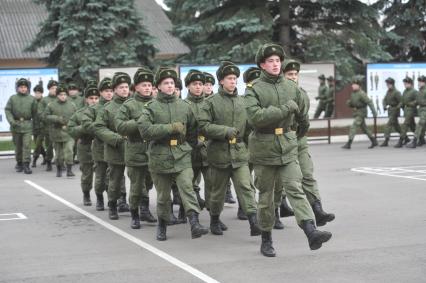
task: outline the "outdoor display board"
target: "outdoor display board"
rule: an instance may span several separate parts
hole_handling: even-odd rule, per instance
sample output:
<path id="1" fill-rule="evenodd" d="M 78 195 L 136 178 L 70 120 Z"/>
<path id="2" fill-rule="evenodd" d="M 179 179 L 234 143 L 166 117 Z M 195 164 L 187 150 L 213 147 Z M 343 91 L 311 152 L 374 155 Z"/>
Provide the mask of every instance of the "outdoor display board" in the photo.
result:
<path id="1" fill-rule="evenodd" d="M 380 63 L 376 64 L 367 64 L 366 75 L 367 86 L 366 89 L 367 93 L 372 100 L 377 111 L 379 117 L 386 117 L 388 113 L 383 111 L 383 99 L 387 91 L 386 80 L 389 76 L 395 80 L 395 87 L 402 93 L 404 89 L 403 78 L 408 77 L 413 79 L 415 88 L 418 88 L 417 82 L 417 78 L 422 75 L 426 75 L 426 63 Z M 372 115 L 370 109 L 368 109 L 370 118 Z"/>
<path id="2" fill-rule="evenodd" d="M 16 81 L 21 78 L 25 78 L 29 80 L 31 84 L 30 93 L 33 94 L 32 90 L 34 86 L 38 84 L 42 85 L 45 91 L 43 95 L 47 95 L 47 84 L 50 79 L 58 80 L 58 68 L 30 68 L 28 69 L 0 69 L 0 132 L 10 132 L 10 127 L 5 115 L 5 108 L 9 97 L 16 93 Z"/>
<path id="3" fill-rule="evenodd" d="M 323 73 L 326 77 L 330 76 L 334 76 L 335 72 L 335 68 L 334 64 L 302 64 L 299 77 L 299 84 L 307 93 L 310 99 L 311 106 L 309 113 L 311 119 L 314 116 L 315 110 L 318 104 L 318 102 L 315 98 L 318 94 L 319 81 L 317 77 Z M 216 79 L 216 72 L 219 66 L 220 65 L 179 65 L 180 76 L 183 80 L 187 74 L 190 69 L 195 69 L 212 74 Z M 249 68 L 257 65 L 251 64 L 243 64 L 237 66 L 240 68 L 241 74 L 238 80 L 238 93 L 243 96 L 245 89 L 245 83 L 243 82 L 243 78 L 242 74 Z M 185 98 L 187 95 L 187 90 L 184 88 L 182 91 L 182 98 Z M 214 92 L 217 92 L 218 87 L 218 83 L 217 81 L 214 87 Z"/>

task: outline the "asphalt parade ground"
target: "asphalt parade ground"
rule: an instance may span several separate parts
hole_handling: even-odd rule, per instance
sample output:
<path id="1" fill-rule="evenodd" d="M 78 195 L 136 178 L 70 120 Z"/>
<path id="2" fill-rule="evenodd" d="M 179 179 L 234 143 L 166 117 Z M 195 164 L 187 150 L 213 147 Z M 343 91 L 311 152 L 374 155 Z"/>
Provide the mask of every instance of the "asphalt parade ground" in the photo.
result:
<path id="1" fill-rule="evenodd" d="M 0 282 L 241 282 L 426 282 L 426 147 L 414 149 L 375 148 L 367 149 L 368 143 L 354 142 L 352 150 L 342 150 L 339 143 L 329 145 L 321 144 L 311 145 L 311 153 L 315 166 L 315 173 L 323 200 L 324 210 L 336 213 L 336 221 L 320 228 L 334 233 L 332 239 L 319 250 L 310 252 L 306 238 L 295 222 L 295 218 L 283 218 L 286 229 L 272 231 L 277 258 L 265 258 L 260 253 L 260 237 L 250 237 L 248 223 L 236 219 L 237 206 L 227 204 L 221 219 L 230 229 L 222 236 L 207 235 L 191 241 L 189 224 L 168 226 L 168 240 L 162 243 L 155 240 L 156 225 L 143 223 L 142 230 L 130 230 L 130 213 L 121 213 L 119 221 L 108 220 L 107 211 L 97 212 L 94 207 L 83 206 L 77 165 L 73 171 L 78 172 L 75 178 L 55 178 L 55 172 L 45 172 L 43 166 L 38 166 L 30 176 L 14 172 L 15 161 L 11 159 L 0 159 Z M 207 212 L 203 211 L 200 218 L 201 224 L 210 225 Z M 151 191 L 151 210 L 155 213 L 155 191 Z M 96 198 L 92 191 L 92 202 Z"/>

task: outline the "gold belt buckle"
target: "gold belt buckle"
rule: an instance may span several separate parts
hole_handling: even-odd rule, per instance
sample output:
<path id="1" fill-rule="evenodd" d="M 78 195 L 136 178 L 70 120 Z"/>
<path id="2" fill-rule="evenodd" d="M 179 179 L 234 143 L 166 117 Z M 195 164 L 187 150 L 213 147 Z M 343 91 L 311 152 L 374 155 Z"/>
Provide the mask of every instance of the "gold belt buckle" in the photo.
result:
<path id="1" fill-rule="evenodd" d="M 283 128 L 275 128 L 275 135 L 282 135 L 283 133 Z"/>
<path id="2" fill-rule="evenodd" d="M 171 139 L 170 142 L 170 146 L 177 146 L 178 142 L 176 139 Z"/>
<path id="3" fill-rule="evenodd" d="M 18 120 L 23 121 L 24 121 L 24 118 L 22 117 Z"/>
<path id="4" fill-rule="evenodd" d="M 237 142 L 236 138 L 231 139 L 229 140 L 229 144 L 236 144 Z"/>
<path id="5" fill-rule="evenodd" d="M 203 136 L 198 136 L 198 139 L 203 142 L 205 141 L 205 137 Z"/>

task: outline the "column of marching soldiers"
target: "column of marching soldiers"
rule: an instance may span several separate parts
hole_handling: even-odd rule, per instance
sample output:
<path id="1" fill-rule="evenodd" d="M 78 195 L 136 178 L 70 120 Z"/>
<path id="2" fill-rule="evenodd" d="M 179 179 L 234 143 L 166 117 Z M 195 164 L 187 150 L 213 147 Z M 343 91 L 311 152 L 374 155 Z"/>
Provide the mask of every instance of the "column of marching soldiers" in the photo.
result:
<path id="1" fill-rule="evenodd" d="M 41 154 L 47 171 L 52 171 L 53 147 L 55 151 L 56 176 L 61 177 L 65 168 L 67 176 L 72 176 L 74 142 L 81 169 L 81 185 L 84 206 L 91 206 L 90 193 L 94 177 L 94 189 L 96 196 L 96 211 L 104 210 L 104 192 L 107 196 L 109 219 L 114 220 L 119 218 L 118 212 L 131 211 L 131 228 L 140 229 L 141 221 L 156 222 L 149 209 L 149 193 L 154 184 L 157 194 L 157 225 L 156 240 L 166 241 L 168 225 L 190 222 L 191 238 L 197 238 L 208 233 L 209 229 L 199 223 L 199 214 L 205 207 L 210 216 L 210 232 L 215 235 L 222 235 L 229 229 L 220 219 L 225 201 L 232 202 L 229 190 L 231 179 L 236 192 L 239 206 L 238 218 L 247 220 L 250 236 L 261 236 L 261 254 L 270 257 L 275 256 L 272 240 L 272 229 L 285 229 L 279 217 L 295 216 L 297 223 L 306 235 L 310 249 L 317 250 L 332 237 L 332 233 L 316 229 L 335 219 L 334 214 L 324 212 L 317 183 L 313 175 L 313 165 L 309 152 L 306 134 L 309 128 L 309 97 L 297 84 L 300 67 L 298 62 L 284 58 L 284 52 L 281 46 L 274 44 L 264 44 L 256 53 L 257 68 L 249 68 L 243 75 L 246 88 L 244 96 L 238 95 L 237 82 L 240 72 L 238 66 L 228 61 L 223 61 L 215 74 L 220 87 L 216 95 L 211 92 L 216 81 L 213 75 L 196 70 L 190 70 L 184 79 L 184 83 L 189 95 L 185 100 L 178 98 L 183 85 L 174 68 L 161 67 L 155 74 L 148 68 L 139 68 L 133 78 L 134 93 L 130 94 L 131 79 L 127 73 L 117 72 L 112 79 L 104 78 L 99 83 L 89 81 L 83 91 L 84 99 L 78 95 L 78 87 L 72 84 L 64 85 L 52 80 L 47 85 L 49 95 L 42 98 L 43 89 L 39 86 L 34 87 L 35 97 L 28 94 L 29 81 L 20 78 L 17 83 L 17 94 L 9 99 L 6 110 L 16 148 L 16 171 L 30 174 L 31 135 L 33 131 L 36 145 L 33 155 L 32 167 L 36 167 L 37 160 Z M 125 167 L 130 181 L 129 207 L 126 202 Z M 200 175 L 204 179 L 204 200 L 200 194 Z M 180 204 L 178 219 L 173 214 L 173 204 Z M 287 205 L 288 199 L 293 209 Z M 259 195 L 256 204 L 256 191 Z M 46 147 L 44 152 L 43 139 Z"/>

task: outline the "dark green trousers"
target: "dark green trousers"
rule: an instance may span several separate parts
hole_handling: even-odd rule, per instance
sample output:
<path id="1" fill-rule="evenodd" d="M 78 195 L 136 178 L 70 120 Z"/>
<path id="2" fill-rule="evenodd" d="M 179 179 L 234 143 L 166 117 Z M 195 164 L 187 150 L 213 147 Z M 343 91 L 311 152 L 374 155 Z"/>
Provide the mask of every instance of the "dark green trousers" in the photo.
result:
<path id="1" fill-rule="evenodd" d="M 32 137 L 31 132 L 27 132 L 29 133 L 13 133 L 12 139 L 15 147 L 15 158 L 17 162 L 31 162 L 31 147 Z"/>

